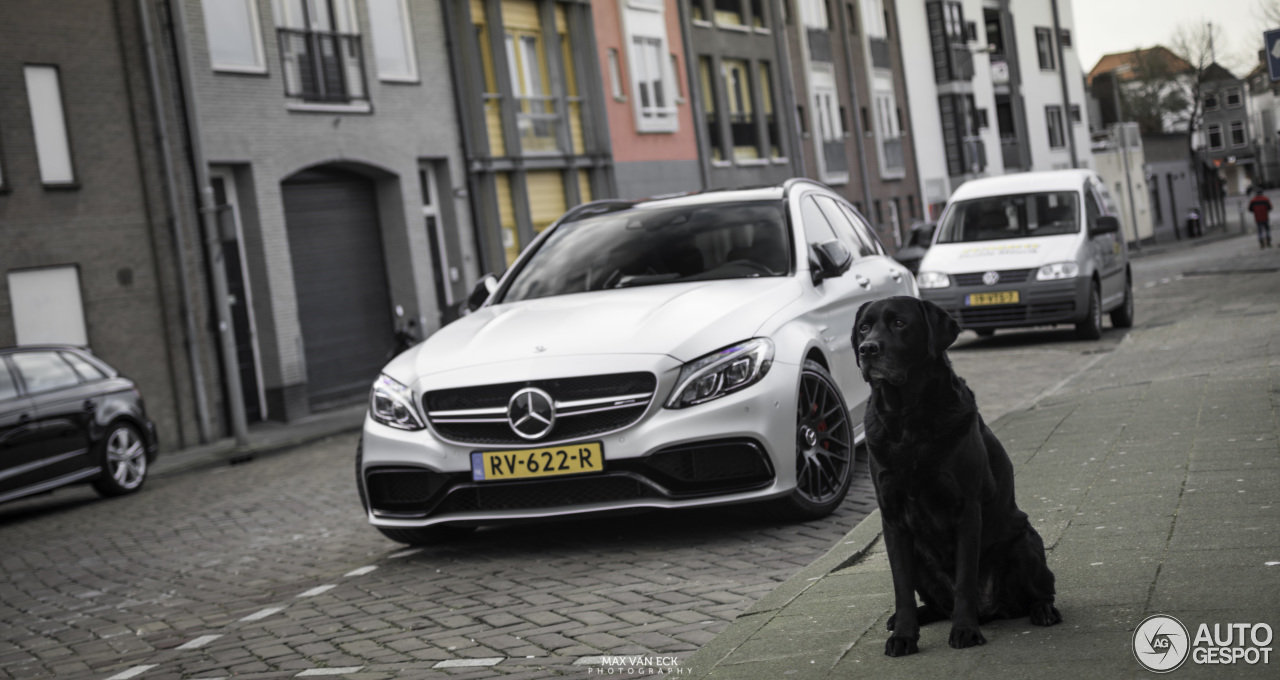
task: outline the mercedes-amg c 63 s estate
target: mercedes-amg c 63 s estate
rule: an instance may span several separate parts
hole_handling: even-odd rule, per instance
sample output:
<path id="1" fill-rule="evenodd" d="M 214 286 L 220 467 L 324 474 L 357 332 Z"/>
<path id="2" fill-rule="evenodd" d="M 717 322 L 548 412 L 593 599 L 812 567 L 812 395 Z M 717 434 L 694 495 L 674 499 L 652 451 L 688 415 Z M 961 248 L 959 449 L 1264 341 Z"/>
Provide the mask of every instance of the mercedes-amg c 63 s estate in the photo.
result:
<path id="1" fill-rule="evenodd" d="M 914 278 L 888 256 L 870 227 L 844 199 L 815 181 L 791 180 L 780 186 L 630 201 L 602 200 L 575 207 L 537 237 L 498 281 L 489 276 L 477 288 L 476 309 L 388 363 L 374 385 L 357 461 L 359 490 L 370 522 L 393 540 L 420 545 L 475 526 L 568 515 L 769 501 L 796 519 L 824 516 L 837 507 L 849 489 L 868 389 L 855 362 L 851 333 L 858 307 L 874 298 L 917 294 Z"/>

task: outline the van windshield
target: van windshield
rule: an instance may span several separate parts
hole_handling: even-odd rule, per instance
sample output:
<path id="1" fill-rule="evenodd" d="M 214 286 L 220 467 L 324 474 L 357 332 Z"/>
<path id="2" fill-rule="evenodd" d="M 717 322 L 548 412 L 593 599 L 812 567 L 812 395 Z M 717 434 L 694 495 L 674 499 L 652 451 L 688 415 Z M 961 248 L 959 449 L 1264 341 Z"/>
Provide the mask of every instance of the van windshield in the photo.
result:
<path id="1" fill-rule="evenodd" d="M 937 243 L 953 243 L 996 240 L 1076 233 L 1080 228 L 1079 210 L 1076 192 L 1064 191 L 987 197 L 957 202 L 948 210 Z"/>

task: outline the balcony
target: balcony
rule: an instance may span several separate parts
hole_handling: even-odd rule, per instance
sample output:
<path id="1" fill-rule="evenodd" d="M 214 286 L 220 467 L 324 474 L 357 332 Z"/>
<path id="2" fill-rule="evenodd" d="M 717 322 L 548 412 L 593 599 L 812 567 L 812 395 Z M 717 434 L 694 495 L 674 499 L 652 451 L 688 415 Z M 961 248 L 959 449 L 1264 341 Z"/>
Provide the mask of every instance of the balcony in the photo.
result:
<path id="1" fill-rule="evenodd" d="M 904 164 L 903 143 L 901 137 L 883 139 L 881 143 L 882 155 L 885 170 L 889 172 L 902 172 L 905 168 Z"/>
<path id="2" fill-rule="evenodd" d="M 833 61 L 832 54 L 831 38 L 828 29 L 824 28 L 807 28 L 807 36 L 808 40 L 810 57 L 811 61 L 831 63 Z"/>
<path id="3" fill-rule="evenodd" d="M 872 37 L 868 39 L 873 67 L 883 69 L 892 69 L 890 47 L 887 38 Z"/>
<path id="4" fill-rule="evenodd" d="M 278 36 L 284 75 L 286 96 L 309 103 L 328 104 L 345 104 L 368 100 L 364 68 L 361 39 L 360 35 L 279 28 Z"/>
<path id="5" fill-rule="evenodd" d="M 848 168 L 845 145 L 842 139 L 833 141 L 823 141 L 822 143 L 826 174 L 830 175 L 843 174 L 848 174 Z"/>
<path id="6" fill-rule="evenodd" d="M 550 96 L 519 96 L 514 98 L 516 102 L 516 121 L 521 143 L 521 151 L 526 154 L 546 153 L 559 151 L 558 132 L 561 116 L 555 111 L 555 98 Z"/>

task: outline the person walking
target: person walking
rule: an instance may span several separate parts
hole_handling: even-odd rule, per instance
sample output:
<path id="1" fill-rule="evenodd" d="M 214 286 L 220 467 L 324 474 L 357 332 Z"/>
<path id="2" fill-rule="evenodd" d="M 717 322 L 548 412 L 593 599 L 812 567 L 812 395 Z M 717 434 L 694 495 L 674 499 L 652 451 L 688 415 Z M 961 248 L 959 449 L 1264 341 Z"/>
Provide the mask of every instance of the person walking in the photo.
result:
<path id="1" fill-rule="evenodd" d="M 1254 197 L 1247 206 L 1253 212 L 1257 226 L 1257 231 L 1260 249 L 1272 246 L 1269 220 L 1269 214 L 1273 207 L 1261 188 L 1258 188 Z"/>

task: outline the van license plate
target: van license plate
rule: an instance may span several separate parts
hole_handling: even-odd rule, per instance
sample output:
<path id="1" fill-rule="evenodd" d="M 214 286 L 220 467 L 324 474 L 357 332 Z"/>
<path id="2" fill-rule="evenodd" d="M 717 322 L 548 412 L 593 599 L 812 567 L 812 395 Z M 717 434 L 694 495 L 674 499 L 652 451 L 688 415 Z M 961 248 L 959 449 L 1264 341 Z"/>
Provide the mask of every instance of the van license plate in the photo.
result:
<path id="1" fill-rule="evenodd" d="M 601 441 L 532 449 L 509 451 L 471 452 L 473 481 L 509 480 L 603 471 L 603 449 Z"/>
<path id="2" fill-rule="evenodd" d="M 1017 304 L 1019 301 L 1019 291 L 1001 291 L 1003 292 L 979 293 L 970 294 L 966 296 L 966 306 L 998 305 L 1009 304 Z"/>

